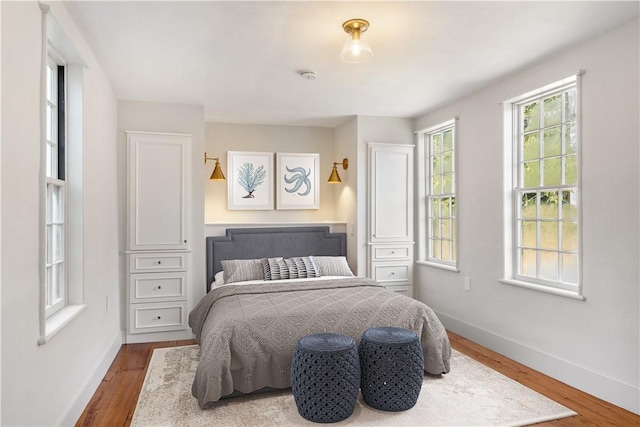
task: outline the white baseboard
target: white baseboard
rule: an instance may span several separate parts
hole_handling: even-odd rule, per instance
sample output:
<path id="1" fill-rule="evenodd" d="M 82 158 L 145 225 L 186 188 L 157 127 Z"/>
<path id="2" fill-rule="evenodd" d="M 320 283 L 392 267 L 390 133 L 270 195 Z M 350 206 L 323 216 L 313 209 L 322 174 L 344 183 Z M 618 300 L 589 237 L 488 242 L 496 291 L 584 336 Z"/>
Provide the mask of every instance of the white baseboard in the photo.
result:
<path id="1" fill-rule="evenodd" d="M 59 426 L 74 426 L 82 414 L 87 405 L 103 379 L 121 347 L 123 342 L 123 335 L 119 329 L 112 342 L 104 356 L 94 371 L 78 394 L 67 409 L 57 424 Z"/>
<path id="2" fill-rule="evenodd" d="M 636 414 L 640 414 L 640 388 L 634 386 L 606 376 L 543 352 L 447 315 L 438 311 L 437 315 L 446 329 L 540 372 L 569 385 Z"/>

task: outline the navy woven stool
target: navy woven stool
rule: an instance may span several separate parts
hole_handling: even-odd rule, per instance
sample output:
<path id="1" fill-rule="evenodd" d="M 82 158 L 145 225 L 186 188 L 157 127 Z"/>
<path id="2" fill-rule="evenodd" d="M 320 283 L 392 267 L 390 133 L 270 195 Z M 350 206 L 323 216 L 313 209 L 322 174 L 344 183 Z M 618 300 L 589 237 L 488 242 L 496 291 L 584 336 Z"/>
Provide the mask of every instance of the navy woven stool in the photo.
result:
<path id="1" fill-rule="evenodd" d="M 424 356 L 417 334 L 413 331 L 406 329 L 391 327 L 382 327 L 367 329 L 362 336 L 359 348 L 359 354 L 361 366 L 361 388 L 364 401 L 371 407 L 386 411 L 402 411 L 412 408 L 416 403 L 423 383 Z"/>
<path id="2" fill-rule="evenodd" d="M 306 419 L 314 422 L 327 423 L 336 422 L 346 419 L 353 413 L 359 392 L 361 374 L 357 347 L 354 339 L 345 335 L 326 333 L 309 335 L 301 338 L 296 345 L 291 366 L 291 380 L 293 393 L 299 414 Z"/>

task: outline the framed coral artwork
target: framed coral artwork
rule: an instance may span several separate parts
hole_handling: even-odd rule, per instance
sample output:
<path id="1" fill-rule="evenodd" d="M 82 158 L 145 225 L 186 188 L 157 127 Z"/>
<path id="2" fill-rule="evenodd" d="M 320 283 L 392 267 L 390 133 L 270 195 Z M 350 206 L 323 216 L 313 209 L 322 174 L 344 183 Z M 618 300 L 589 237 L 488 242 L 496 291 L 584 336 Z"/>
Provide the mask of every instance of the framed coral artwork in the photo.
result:
<path id="1" fill-rule="evenodd" d="M 228 210 L 273 210 L 273 152 L 248 152 L 228 151 Z"/>
<path id="2" fill-rule="evenodd" d="M 276 208 L 284 210 L 289 209 L 319 209 L 319 181 L 318 177 L 319 169 L 319 154 L 307 153 L 276 153 L 277 162 L 276 169 Z"/>

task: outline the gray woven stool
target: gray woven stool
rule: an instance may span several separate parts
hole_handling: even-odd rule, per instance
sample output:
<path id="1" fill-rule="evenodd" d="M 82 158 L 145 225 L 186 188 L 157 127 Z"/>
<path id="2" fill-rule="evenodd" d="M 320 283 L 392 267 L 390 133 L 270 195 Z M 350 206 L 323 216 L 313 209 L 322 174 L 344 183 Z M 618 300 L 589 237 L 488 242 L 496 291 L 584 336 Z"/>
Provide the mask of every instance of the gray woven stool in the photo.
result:
<path id="1" fill-rule="evenodd" d="M 338 422 L 347 418 L 353 413 L 359 392 L 361 374 L 356 344 L 353 338 L 339 334 L 324 333 L 309 335 L 301 338 L 296 345 L 291 366 L 291 377 L 292 389 L 298 411 L 301 416 L 310 421 L 324 423 Z"/>
<path id="2" fill-rule="evenodd" d="M 359 354 L 361 366 L 361 388 L 364 401 L 371 407 L 386 411 L 403 411 L 411 408 L 416 404 L 422 386 L 424 363 L 423 351 L 416 333 L 407 329 L 388 327 L 367 329 L 362 336 L 359 348 Z"/>

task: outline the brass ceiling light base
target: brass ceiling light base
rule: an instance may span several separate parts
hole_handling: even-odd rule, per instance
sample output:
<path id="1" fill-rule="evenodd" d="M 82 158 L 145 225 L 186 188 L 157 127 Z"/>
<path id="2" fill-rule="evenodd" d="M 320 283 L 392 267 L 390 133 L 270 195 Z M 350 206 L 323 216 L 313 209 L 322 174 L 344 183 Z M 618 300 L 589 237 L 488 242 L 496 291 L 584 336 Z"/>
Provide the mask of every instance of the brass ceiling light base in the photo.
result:
<path id="1" fill-rule="evenodd" d="M 369 22 L 363 19 L 351 19 L 344 22 L 342 26 L 345 32 L 351 35 L 355 32 L 359 35 L 355 38 L 360 38 L 360 34 L 366 31 L 369 27 Z"/>

